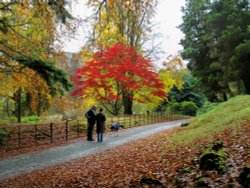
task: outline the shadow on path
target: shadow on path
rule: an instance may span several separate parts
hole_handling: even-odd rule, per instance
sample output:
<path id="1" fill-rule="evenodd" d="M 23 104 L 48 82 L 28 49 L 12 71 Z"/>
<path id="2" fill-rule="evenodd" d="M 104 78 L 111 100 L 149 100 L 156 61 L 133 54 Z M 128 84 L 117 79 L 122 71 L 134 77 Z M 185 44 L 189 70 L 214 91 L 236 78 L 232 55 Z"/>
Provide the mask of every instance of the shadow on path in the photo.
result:
<path id="1" fill-rule="evenodd" d="M 75 143 L 64 146 L 60 146 L 51 148 L 50 149 L 34 153 L 26 154 L 22 154 L 5 159 L 0 161 L 0 180 L 13 177 L 18 175 L 22 173 L 26 173 L 36 170 L 41 169 L 61 163 L 66 162 L 70 160 L 75 159 L 100 152 L 129 142 L 144 138 L 155 133 L 179 126 L 188 120 L 179 120 L 175 121 L 159 123 L 132 128 L 124 129 L 117 134 L 104 134 L 104 142 L 89 142 L 85 140 Z"/>

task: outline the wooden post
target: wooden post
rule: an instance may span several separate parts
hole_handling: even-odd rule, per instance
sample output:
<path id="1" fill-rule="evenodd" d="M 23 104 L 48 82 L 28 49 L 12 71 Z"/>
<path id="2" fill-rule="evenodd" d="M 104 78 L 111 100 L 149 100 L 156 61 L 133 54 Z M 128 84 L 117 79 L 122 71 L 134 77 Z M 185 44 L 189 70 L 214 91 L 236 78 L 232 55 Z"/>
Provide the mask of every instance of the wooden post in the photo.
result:
<path id="1" fill-rule="evenodd" d="M 124 114 L 123 117 L 123 125 L 126 126 L 127 124 L 126 120 L 126 116 Z"/>
<path id="2" fill-rule="evenodd" d="M 35 144 L 37 147 L 37 135 L 38 137 L 37 133 L 38 135 L 37 124 L 35 124 L 35 132 L 34 136 L 35 140 Z"/>
<path id="3" fill-rule="evenodd" d="M 67 142 L 68 140 L 68 120 L 66 120 L 65 129 L 65 138 Z M 77 130 L 77 132 L 78 132 L 78 131 Z"/>
<path id="4" fill-rule="evenodd" d="M 18 148 L 20 148 L 21 144 L 21 134 L 20 125 L 18 125 Z"/>
<path id="5" fill-rule="evenodd" d="M 77 135 L 78 139 L 79 138 L 79 134 L 80 130 L 79 131 L 80 127 L 79 120 L 77 118 L 77 130 L 78 128 Z"/>
<path id="6" fill-rule="evenodd" d="M 53 123 L 50 123 L 50 143 L 53 143 Z"/>
<path id="7" fill-rule="evenodd" d="M 128 127 L 132 126 L 130 125 L 131 123 L 131 115 L 128 115 L 126 116 L 127 118 Z"/>
<path id="8" fill-rule="evenodd" d="M 17 107 L 17 112 L 18 116 L 17 114 L 18 118 L 17 116 L 18 122 L 19 123 L 21 123 L 22 109 L 21 110 L 22 106 L 22 103 L 21 105 L 22 101 L 22 91 L 20 87 L 19 90 L 17 92 L 17 104 L 18 102 Z"/>
<path id="9" fill-rule="evenodd" d="M 136 117 L 137 115 L 135 113 L 134 118 L 134 127 L 136 124 Z"/>
<path id="10" fill-rule="evenodd" d="M 145 114 L 143 112 L 142 117 L 142 122 L 144 126 L 145 124 Z"/>

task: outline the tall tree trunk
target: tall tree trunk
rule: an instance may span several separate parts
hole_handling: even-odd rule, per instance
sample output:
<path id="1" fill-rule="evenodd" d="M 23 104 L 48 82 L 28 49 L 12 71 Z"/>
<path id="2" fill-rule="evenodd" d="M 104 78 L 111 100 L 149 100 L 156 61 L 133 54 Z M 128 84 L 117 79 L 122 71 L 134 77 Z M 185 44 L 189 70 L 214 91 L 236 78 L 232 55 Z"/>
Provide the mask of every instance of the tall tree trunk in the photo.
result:
<path id="1" fill-rule="evenodd" d="M 128 92 L 123 92 L 123 98 L 124 110 L 124 114 L 128 115 L 132 115 L 133 114 L 132 109 L 133 103 L 133 99 L 130 97 L 133 95 L 126 93 Z"/>
<path id="2" fill-rule="evenodd" d="M 42 108 L 42 103 L 41 105 L 42 101 L 41 103 L 42 97 L 41 98 L 41 93 L 39 90 L 38 95 L 38 99 L 37 112 L 37 116 L 40 117 L 41 116 Z"/>
<path id="3" fill-rule="evenodd" d="M 250 94 L 250 76 L 248 75 L 243 75 L 242 79 L 244 84 L 246 93 L 249 94 Z"/>
<path id="4" fill-rule="evenodd" d="M 226 92 L 222 92 L 223 100 L 223 101 L 227 101 L 228 99 L 227 100 L 227 96 Z"/>
<path id="5" fill-rule="evenodd" d="M 32 114 L 31 103 L 32 97 L 30 93 L 28 92 L 26 92 L 25 108 L 26 109 L 28 110 L 28 115 L 31 115 Z"/>
<path id="6" fill-rule="evenodd" d="M 21 121 L 21 115 L 22 117 L 21 110 L 21 104 L 22 106 L 21 101 L 21 97 L 22 97 L 21 93 L 21 89 L 19 89 L 15 94 L 15 96 L 14 96 L 16 104 L 14 105 L 16 106 L 15 109 L 15 114 L 17 118 L 17 122 L 20 123 Z"/>
<path id="7" fill-rule="evenodd" d="M 6 113 L 7 117 L 10 117 L 10 111 L 9 98 L 7 96 L 6 101 Z"/>

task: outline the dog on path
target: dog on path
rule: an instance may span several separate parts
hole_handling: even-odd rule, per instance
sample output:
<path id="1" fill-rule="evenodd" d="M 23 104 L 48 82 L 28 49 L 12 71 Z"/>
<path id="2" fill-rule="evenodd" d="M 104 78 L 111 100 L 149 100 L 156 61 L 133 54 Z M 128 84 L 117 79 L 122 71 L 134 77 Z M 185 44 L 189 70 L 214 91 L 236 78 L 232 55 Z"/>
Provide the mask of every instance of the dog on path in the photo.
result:
<path id="1" fill-rule="evenodd" d="M 119 129 L 124 128 L 124 126 L 118 123 L 114 123 L 116 124 L 112 124 L 110 128 L 111 132 L 114 133 L 118 133 Z"/>

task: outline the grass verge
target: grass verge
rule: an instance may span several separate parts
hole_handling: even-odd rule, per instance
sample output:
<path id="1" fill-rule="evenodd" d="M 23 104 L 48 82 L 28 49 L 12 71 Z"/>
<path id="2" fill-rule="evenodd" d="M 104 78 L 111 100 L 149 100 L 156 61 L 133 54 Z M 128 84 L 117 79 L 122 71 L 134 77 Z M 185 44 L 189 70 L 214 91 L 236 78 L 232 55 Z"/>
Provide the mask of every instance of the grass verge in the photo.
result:
<path id="1" fill-rule="evenodd" d="M 178 145 L 185 145 L 193 143 L 197 139 L 204 139 L 208 138 L 213 134 L 222 130 L 226 128 L 236 128 L 241 125 L 246 125 L 250 123 L 250 95 L 238 96 L 231 99 L 226 102 L 219 105 L 213 108 L 212 110 L 193 119 L 189 121 L 189 126 L 182 128 L 175 134 L 168 141 Z"/>

